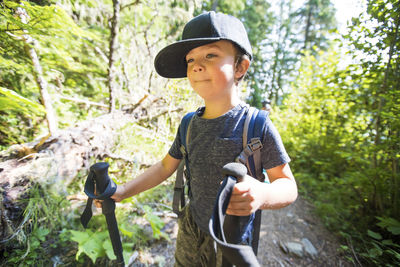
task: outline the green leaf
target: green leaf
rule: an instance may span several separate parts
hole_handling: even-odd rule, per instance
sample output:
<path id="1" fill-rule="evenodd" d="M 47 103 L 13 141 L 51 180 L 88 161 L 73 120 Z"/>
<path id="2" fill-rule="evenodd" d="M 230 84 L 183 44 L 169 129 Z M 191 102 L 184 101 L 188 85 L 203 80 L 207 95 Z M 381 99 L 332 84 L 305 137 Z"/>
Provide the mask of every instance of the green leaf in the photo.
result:
<path id="1" fill-rule="evenodd" d="M 393 218 L 387 217 L 375 217 L 380 220 L 380 222 L 376 224 L 384 229 L 388 230 L 390 232 L 395 235 L 400 235 L 400 222 Z"/>
<path id="2" fill-rule="evenodd" d="M 79 246 L 79 249 L 77 255 L 77 259 L 82 252 L 86 254 L 92 261 L 94 264 L 96 260 L 96 259 L 102 255 L 104 254 L 104 250 L 101 242 L 100 244 L 95 238 L 91 239 Z"/>
<path id="3" fill-rule="evenodd" d="M 103 247 L 107 256 L 110 260 L 115 260 L 116 258 L 116 256 L 115 256 L 111 241 L 109 240 L 111 239 L 106 239 L 103 243 Z"/>
<path id="4" fill-rule="evenodd" d="M 108 232 L 106 231 L 93 233 L 91 230 L 88 229 L 84 232 L 70 230 L 72 235 L 71 240 L 78 242 L 79 245 L 77 254 L 75 255 L 77 260 L 82 253 L 87 255 L 91 259 L 94 264 L 96 259 L 105 255 L 105 251 L 103 247 L 103 243 L 108 236 Z"/>
<path id="5" fill-rule="evenodd" d="M 395 235 L 400 235 L 400 227 L 396 226 L 389 226 L 387 229 L 388 231 Z"/>
<path id="6" fill-rule="evenodd" d="M 30 110 L 31 111 L 35 113 L 44 113 L 45 111 L 44 107 L 43 106 L 28 99 L 9 89 L 0 86 L 0 94 L 4 95 L 6 97 L 0 97 L 0 111 L 2 111 L 7 110 L 11 108 L 15 110 L 19 109 L 27 114 Z"/>
<path id="7" fill-rule="evenodd" d="M 393 242 L 393 240 L 389 239 L 387 240 L 383 240 L 381 243 L 386 246 L 392 246 L 398 248 L 400 248 L 400 245 Z"/>
<path id="8" fill-rule="evenodd" d="M 80 244 L 86 242 L 87 239 L 89 239 L 90 235 L 93 234 L 91 230 L 88 229 L 84 232 L 72 230 L 70 230 L 71 235 L 71 240 L 72 240 L 79 243 Z"/>
<path id="9" fill-rule="evenodd" d="M 50 230 L 46 228 L 40 227 L 35 230 L 34 234 L 40 241 L 44 241 L 47 235 L 49 234 Z"/>
<path id="10" fill-rule="evenodd" d="M 147 206 L 144 206 L 145 214 L 145 218 L 150 224 L 152 228 L 153 232 L 153 237 L 157 239 L 159 239 L 162 237 L 169 239 L 165 233 L 161 232 L 161 230 L 164 226 L 165 225 L 163 221 L 157 215 L 153 214 L 151 207 Z"/>
<path id="11" fill-rule="evenodd" d="M 370 256 L 374 258 L 381 256 L 383 254 L 383 250 L 379 248 L 375 248 L 377 247 L 373 248 L 369 250 L 368 249 L 369 256 Z"/>
<path id="12" fill-rule="evenodd" d="M 381 240 L 382 238 L 381 234 L 374 232 L 370 230 L 367 231 L 369 236 L 377 240 Z"/>

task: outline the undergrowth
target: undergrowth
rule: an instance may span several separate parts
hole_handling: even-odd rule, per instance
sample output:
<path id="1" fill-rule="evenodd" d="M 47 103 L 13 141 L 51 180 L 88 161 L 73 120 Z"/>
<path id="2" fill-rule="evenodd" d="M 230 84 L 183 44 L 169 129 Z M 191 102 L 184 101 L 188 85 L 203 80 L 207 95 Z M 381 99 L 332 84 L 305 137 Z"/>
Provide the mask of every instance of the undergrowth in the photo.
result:
<path id="1" fill-rule="evenodd" d="M 8 240 L 0 250 L 1 256 L 0 266 L 113 266 L 115 257 L 110 240 L 105 219 L 100 209 L 93 207 L 93 216 L 85 230 L 80 222 L 80 216 L 83 211 L 87 198 L 82 191 L 88 170 L 82 170 L 68 187 L 58 185 L 53 187 L 49 184 L 33 184 L 27 193 L 27 197 L 21 200 L 21 206 L 25 207 L 21 219 L 23 225 L 18 233 L 12 239 Z M 161 185 L 136 196 L 124 200 L 117 204 L 115 212 L 122 241 L 125 262 L 127 263 L 132 255 L 143 250 L 151 243 L 157 240 L 169 240 L 168 236 L 163 232 L 164 222 L 159 216 L 160 212 L 171 212 L 172 183 L 168 181 Z M 115 160 L 110 158 L 102 159 L 110 164 L 109 175 L 118 185 L 132 179 L 146 168 L 164 155 L 173 139 L 173 135 L 164 135 L 161 142 L 155 133 L 149 134 L 150 130 L 140 128 L 132 124 L 121 130 L 120 134 L 114 153 L 124 155 L 125 158 L 131 158 L 131 161 Z M 131 137 L 134 130 L 136 137 Z M 100 160 L 92 159 L 93 163 Z"/>
<path id="2" fill-rule="evenodd" d="M 2 251 L 3 259 L 0 263 L 3 266 L 48 266 L 57 261 L 56 255 L 68 251 L 68 247 L 71 243 L 68 237 L 67 228 L 67 224 L 68 216 L 65 216 L 65 212 L 68 208 L 69 204 L 65 197 L 54 192 L 47 185 L 33 184 L 29 190 L 26 198 L 20 200 L 20 205 L 26 207 L 22 217 L 21 224 L 14 232 L 8 241 Z"/>

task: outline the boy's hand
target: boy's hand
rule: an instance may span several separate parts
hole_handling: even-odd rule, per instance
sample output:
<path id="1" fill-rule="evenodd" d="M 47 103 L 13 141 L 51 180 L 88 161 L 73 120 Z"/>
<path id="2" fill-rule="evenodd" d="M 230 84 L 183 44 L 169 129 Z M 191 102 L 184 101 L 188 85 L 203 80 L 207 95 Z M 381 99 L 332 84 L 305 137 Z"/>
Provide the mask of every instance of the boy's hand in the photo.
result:
<path id="1" fill-rule="evenodd" d="M 111 196 L 111 200 L 112 198 L 115 202 L 119 202 L 122 201 L 125 197 L 124 198 L 125 189 L 124 185 L 117 185 L 117 187 L 116 192 Z"/>
<path id="2" fill-rule="evenodd" d="M 264 201 L 265 193 L 264 187 L 266 184 L 259 181 L 255 179 L 250 176 L 246 175 L 243 179 L 234 186 L 230 201 L 226 213 L 230 215 L 243 216 L 247 216 L 253 213 L 260 208 Z"/>
<path id="3" fill-rule="evenodd" d="M 115 202 L 119 202 L 123 200 L 126 197 L 123 197 L 124 189 L 124 185 L 118 185 L 116 191 L 110 198 L 114 200 Z M 96 207 L 97 208 L 102 208 L 102 204 L 103 200 L 95 199 L 94 200 L 94 204 Z"/>

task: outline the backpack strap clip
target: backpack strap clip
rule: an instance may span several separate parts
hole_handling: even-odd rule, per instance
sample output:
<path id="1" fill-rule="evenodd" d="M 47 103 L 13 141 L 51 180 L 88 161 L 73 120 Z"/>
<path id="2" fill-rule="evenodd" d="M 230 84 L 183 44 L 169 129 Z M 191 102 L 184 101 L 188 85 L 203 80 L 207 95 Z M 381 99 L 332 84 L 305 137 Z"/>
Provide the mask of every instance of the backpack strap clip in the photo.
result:
<path id="1" fill-rule="evenodd" d="M 253 138 L 249 141 L 251 142 L 247 145 L 247 148 L 251 150 L 253 153 L 257 150 L 261 149 L 263 146 L 261 141 L 259 137 L 255 137 L 257 138 Z"/>
<path id="2" fill-rule="evenodd" d="M 184 172 L 185 160 L 182 160 L 177 170 L 177 175 L 176 173 L 177 178 L 175 182 L 174 188 L 173 201 L 173 212 L 179 216 L 177 217 L 181 216 L 183 207 L 184 207 L 186 202 L 185 197 L 185 187 L 187 183 L 184 178 Z"/>
<path id="3" fill-rule="evenodd" d="M 236 159 L 236 162 L 239 162 L 247 166 L 250 173 L 254 178 L 261 179 L 257 176 L 258 170 L 262 168 L 258 165 L 261 165 L 260 158 L 261 157 L 260 153 L 261 149 L 263 146 L 261 141 L 260 138 L 256 137 L 255 138 L 251 138 L 250 142 L 249 142 L 238 156 Z M 254 164 L 250 163 L 251 157 L 254 161 Z"/>

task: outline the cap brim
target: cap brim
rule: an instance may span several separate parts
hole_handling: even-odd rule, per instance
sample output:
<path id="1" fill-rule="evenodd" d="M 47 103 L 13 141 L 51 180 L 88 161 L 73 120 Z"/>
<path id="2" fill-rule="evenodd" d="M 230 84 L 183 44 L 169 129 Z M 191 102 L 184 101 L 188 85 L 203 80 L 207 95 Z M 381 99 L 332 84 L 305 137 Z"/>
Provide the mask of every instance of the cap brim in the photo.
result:
<path id="1" fill-rule="evenodd" d="M 159 52 L 155 58 L 154 62 L 155 68 L 158 74 L 166 78 L 183 78 L 187 76 L 187 66 L 185 58 L 188 52 L 193 49 L 200 46 L 222 40 L 219 36 L 215 38 L 204 38 L 188 39 L 176 42 L 166 47 Z"/>

